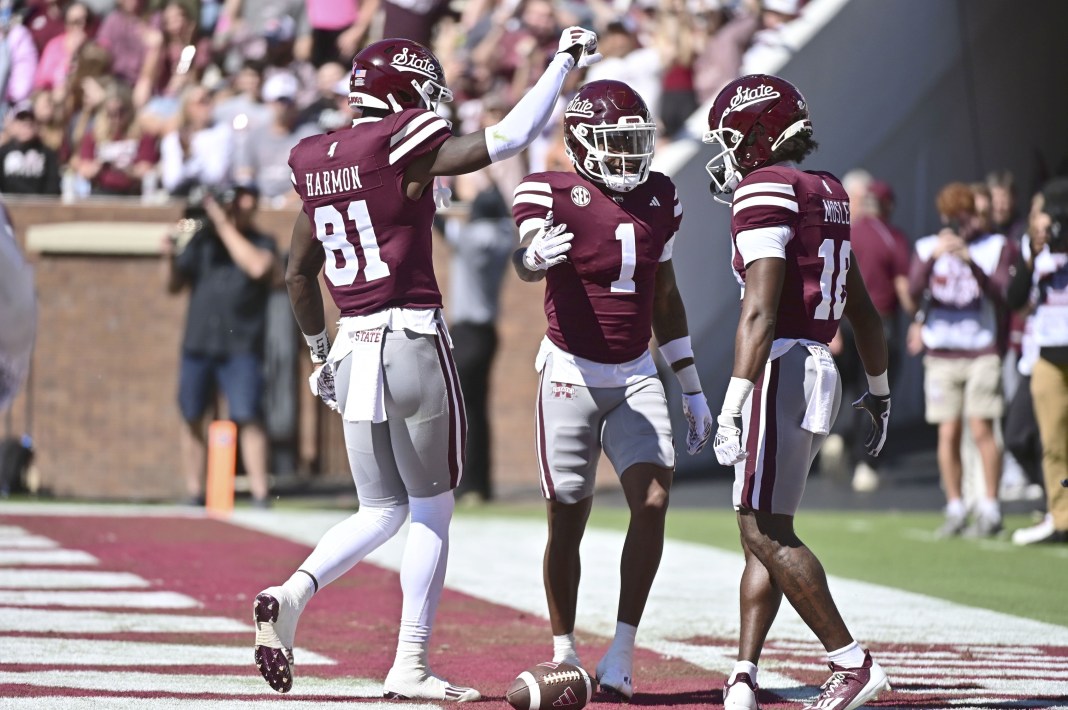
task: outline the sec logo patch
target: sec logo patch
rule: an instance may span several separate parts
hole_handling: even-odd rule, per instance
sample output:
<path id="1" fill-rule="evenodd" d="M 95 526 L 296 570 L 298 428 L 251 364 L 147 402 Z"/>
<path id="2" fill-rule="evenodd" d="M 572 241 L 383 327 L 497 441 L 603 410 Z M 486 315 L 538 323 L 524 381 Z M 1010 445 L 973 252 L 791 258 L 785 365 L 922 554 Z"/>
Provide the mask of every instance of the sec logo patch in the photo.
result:
<path id="1" fill-rule="evenodd" d="M 586 206 L 590 203 L 591 197 L 590 191 L 586 188 L 582 186 L 576 186 L 572 188 L 571 195 L 571 199 L 576 206 L 582 207 Z"/>

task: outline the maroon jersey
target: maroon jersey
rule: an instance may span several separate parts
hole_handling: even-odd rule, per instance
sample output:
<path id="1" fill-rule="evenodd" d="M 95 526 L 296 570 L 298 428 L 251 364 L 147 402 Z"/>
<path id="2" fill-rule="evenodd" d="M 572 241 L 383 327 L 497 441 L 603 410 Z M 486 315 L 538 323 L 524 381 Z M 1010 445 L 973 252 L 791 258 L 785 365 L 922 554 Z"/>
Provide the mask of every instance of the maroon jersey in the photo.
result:
<path id="1" fill-rule="evenodd" d="M 734 192 L 731 224 L 734 271 L 742 284 L 745 280 L 745 268 L 738 247 L 738 234 L 751 230 L 784 226 L 792 229 L 792 235 L 785 248 L 786 271 L 777 313 L 775 338 L 797 338 L 829 343 L 836 332 L 845 307 L 846 295 L 846 277 L 851 260 L 848 196 L 837 178 L 826 172 L 809 172 L 790 167 L 777 165 L 758 169 L 746 176 Z"/>
<path id="2" fill-rule="evenodd" d="M 528 175 L 515 191 L 512 213 L 522 235 L 538 226 L 551 209 L 554 224 L 565 224 L 574 237 L 567 261 L 547 270 L 544 306 L 548 322 L 547 338 L 566 352 L 598 363 L 617 364 L 633 360 L 647 351 L 651 333 L 655 275 L 667 245 L 680 225 L 682 212 L 673 182 L 661 173 L 651 172 L 647 181 L 629 193 L 612 193 L 575 173 L 549 172 Z"/>
<path id="3" fill-rule="evenodd" d="M 432 191 L 429 187 L 418 200 L 410 200 L 404 192 L 404 173 L 410 162 L 440 146 L 451 135 L 447 121 L 424 109 L 410 109 L 379 119 L 364 119 L 349 128 L 304 139 L 291 151 L 289 162 L 294 183 L 315 234 L 326 250 L 325 277 L 331 294 L 343 316 L 365 315 L 389 308 L 441 308 L 441 297 L 433 269 L 431 227 L 435 209 Z"/>

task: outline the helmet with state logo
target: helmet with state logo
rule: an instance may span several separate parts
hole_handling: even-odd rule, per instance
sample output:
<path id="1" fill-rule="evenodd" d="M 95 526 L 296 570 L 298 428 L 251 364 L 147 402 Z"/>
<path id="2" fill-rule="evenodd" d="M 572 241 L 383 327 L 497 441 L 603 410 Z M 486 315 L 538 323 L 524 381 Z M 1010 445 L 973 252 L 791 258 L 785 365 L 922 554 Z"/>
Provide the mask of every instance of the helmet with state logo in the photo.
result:
<path id="1" fill-rule="evenodd" d="M 384 39 L 371 44 L 355 55 L 350 78 L 349 105 L 355 109 L 371 108 L 397 112 L 411 108 L 424 108 L 434 111 L 439 102 L 449 102 L 454 97 L 446 85 L 443 68 L 433 53 L 422 45 L 409 39 Z"/>
<path id="2" fill-rule="evenodd" d="M 721 150 L 705 166 L 712 179 L 714 192 L 730 194 L 745 175 L 769 162 L 775 151 L 789 139 L 812 131 L 807 102 L 797 88 L 788 81 L 774 75 L 754 74 L 738 78 L 724 87 L 716 97 L 708 117 L 709 130 L 702 136 L 705 144 L 719 144 Z"/>
<path id="3" fill-rule="evenodd" d="M 612 80 L 599 80 L 584 85 L 566 107 L 564 114 L 564 141 L 567 154 L 578 172 L 593 181 L 604 184 L 608 189 L 618 192 L 628 192 L 646 181 L 650 171 L 656 135 L 656 127 L 646 104 L 639 94 L 625 83 Z"/>

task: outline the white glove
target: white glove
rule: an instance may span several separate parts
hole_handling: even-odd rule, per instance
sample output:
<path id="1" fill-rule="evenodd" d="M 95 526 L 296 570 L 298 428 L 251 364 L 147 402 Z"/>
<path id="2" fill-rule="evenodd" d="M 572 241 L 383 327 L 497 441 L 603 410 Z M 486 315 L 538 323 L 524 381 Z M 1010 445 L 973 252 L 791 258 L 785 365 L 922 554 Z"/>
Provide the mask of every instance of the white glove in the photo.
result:
<path id="1" fill-rule="evenodd" d="M 717 417 L 718 428 L 714 442 L 714 449 L 718 461 L 721 465 L 732 466 L 746 459 L 747 455 L 741 441 L 741 414 L 723 411 Z"/>
<path id="2" fill-rule="evenodd" d="M 336 398 L 334 372 L 330 363 L 324 363 L 317 366 L 309 378 L 309 384 L 312 394 L 320 398 L 331 410 L 338 411 L 338 404 Z"/>
<path id="3" fill-rule="evenodd" d="M 578 26 L 573 26 L 564 29 L 560 39 L 558 53 L 568 52 L 577 45 L 582 45 L 582 51 L 576 63 L 574 68 L 585 68 L 602 60 L 602 55 L 597 53 L 598 39 L 596 33 Z"/>
<path id="4" fill-rule="evenodd" d="M 566 224 L 553 225 L 553 213 L 549 210 L 541 226 L 523 255 L 523 263 L 529 270 L 534 271 L 546 270 L 567 260 L 567 253 L 571 248 L 574 235 L 566 231 Z"/>
<path id="5" fill-rule="evenodd" d="M 683 411 L 688 423 L 687 442 L 687 451 L 689 455 L 697 455 L 704 447 L 712 434 L 713 419 L 705 397 L 701 391 L 693 394 L 682 394 Z"/>
<path id="6" fill-rule="evenodd" d="M 451 205 L 452 192 L 450 188 L 444 184 L 439 178 L 435 178 L 433 185 L 433 196 L 436 209 L 441 210 L 448 209 Z"/>

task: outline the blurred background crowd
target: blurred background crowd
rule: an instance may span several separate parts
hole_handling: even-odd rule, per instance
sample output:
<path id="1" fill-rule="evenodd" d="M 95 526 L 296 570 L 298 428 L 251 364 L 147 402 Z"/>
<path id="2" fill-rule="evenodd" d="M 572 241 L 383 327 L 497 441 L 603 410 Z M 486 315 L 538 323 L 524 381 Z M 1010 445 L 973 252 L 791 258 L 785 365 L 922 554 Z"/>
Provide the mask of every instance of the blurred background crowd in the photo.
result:
<path id="1" fill-rule="evenodd" d="M 347 100 L 350 59 L 363 46 L 382 37 L 403 36 L 428 45 L 439 55 L 457 100 L 447 108 L 462 133 L 478 128 L 485 111 L 506 111 L 539 76 L 564 26 L 579 24 L 596 28 L 605 60 L 584 79 L 627 79 L 643 96 L 658 118 L 664 140 L 677 135 L 696 107 L 744 69 L 747 56 L 787 50 L 777 30 L 802 12 L 802 0 L 466 0 L 0 0 L 0 115 L 4 116 L 0 152 L 0 192 L 20 194 L 62 194 L 68 201 L 95 195 L 141 195 L 147 202 L 187 193 L 192 185 L 256 182 L 266 206 L 295 205 L 286 164 L 289 149 L 304 136 L 341 127 L 350 120 Z M 530 153 L 530 170 L 561 166 L 566 160 L 549 133 Z"/>

